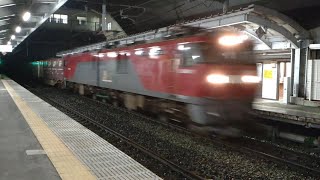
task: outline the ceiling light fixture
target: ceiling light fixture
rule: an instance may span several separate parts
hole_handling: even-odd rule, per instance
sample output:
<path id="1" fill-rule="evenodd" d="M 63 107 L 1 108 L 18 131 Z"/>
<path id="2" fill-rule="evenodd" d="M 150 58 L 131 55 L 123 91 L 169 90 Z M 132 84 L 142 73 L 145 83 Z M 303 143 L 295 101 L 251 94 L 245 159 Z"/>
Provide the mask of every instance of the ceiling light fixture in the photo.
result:
<path id="1" fill-rule="evenodd" d="M 21 28 L 20 26 L 17 26 L 15 30 L 17 32 L 15 33 L 20 33 L 22 29 Z"/>
<path id="2" fill-rule="evenodd" d="M 31 13 L 29 12 L 25 12 L 23 15 L 23 19 L 24 21 L 28 21 L 31 17 Z"/>
<path id="3" fill-rule="evenodd" d="M 11 45 L 11 41 L 9 41 L 8 40 L 7 45 Z"/>
<path id="4" fill-rule="evenodd" d="M 11 40 L 15 40 L 16 38 L 15 34 L 14 36 L 13 34 L 11 37 Z"/>

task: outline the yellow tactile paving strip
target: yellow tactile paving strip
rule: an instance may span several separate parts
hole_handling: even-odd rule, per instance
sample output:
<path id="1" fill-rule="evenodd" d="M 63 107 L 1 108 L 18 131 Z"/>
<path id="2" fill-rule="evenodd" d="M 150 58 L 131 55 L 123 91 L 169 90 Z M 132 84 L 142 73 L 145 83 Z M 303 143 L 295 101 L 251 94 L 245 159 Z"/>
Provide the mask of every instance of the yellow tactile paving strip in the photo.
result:
<path id="1" fill-rule="evenodd" d="M 94 175 L 90 172 L 88 168 L 84 165 L 74 155 L 64 144 L 48 127 L 44 122 L 42 118 L 37 115 L 19 95 L 15 91 L 5 80 L 1 80 L 20 111 L 31 128 L 36 137 L 49 158 L 59 174 L 62 180 L 87 180 L 96 179 Z"/>

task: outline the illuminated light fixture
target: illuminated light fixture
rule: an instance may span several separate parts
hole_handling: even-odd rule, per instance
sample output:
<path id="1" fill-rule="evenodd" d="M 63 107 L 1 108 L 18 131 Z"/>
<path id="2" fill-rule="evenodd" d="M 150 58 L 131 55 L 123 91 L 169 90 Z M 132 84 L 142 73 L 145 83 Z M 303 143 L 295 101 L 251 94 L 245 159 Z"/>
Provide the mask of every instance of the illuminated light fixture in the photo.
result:
<path id="1" fill-rule="evenodd" d="M 101 57 L 100 58 L 104 57 L 104 55 L 100 53 L 101 54 L 95 55 L 93 56 L 97 57 Z"/>
<path id="2" fill-rule="evenodd" d="M 144 51 L 142 50 L 137 50 L 136 52 L 135 50 L 135 55 L 142 55 Z"/>
<path id="3" fill-rule="evenodd" d="M 108 57 L 113 58 L 117 57 L 118 56 L 116 52 L 108 52 L 107 55 Z"/>
<path id="4" fill-rule="evenodd" d="M 258 76 L 246 75 L 247 76 L 242 76 L 241 78 L 242 82 L 247 83 L 259 83 L 261 81 L 259 77 Z"/>
<path id="5" fill-rule="evenodd" d="M 207 82 L 214 84 L 225 84 L 230 82 L 230 80 L 229 76 L 216 74 L 211 74 L 209 75 L 208 75 L 206 79 L 207 79 Z"/>
<path id="6" fill-rule="evenodd" d="M 14 36 L 13 34 L 11 37 L 11 40 L 15 40 L 16 38 L 15 34 Z"/>
<path id="7" fill-rule="evenodd" d="M 15 30 L 17 32 L 15 33 L 20 33 L 22 29 L 21 28 L 20 26 L 17 26 Z"/>
<path id="8" fill-rule="evenodd" d="M 192 58 L 193 60 L 199 58 L 201 56 L 199 55 L 192 55 Z"/>
<path id="9" fill-rule="evenodd" d="M 8 40 L 7 45 L 11 45 L 11 41 L 9 41 Z"/>
<path id="10" fill-rule="evenodd" d="M 242 43 L 249 38 L 248 37 L 247 35 L 239 35 L 241 36 L 233 35 L 226 35 L 228 36 L 224 36 L 220 38 L 219 39 L 219 44 L 226 46 L 232 46 L 237 45 Z"/>
<path id="11" fill-rule="evenodd" d="M 155 56 L 159 54 L 158 50 L 159 51 L 162 49 L 159 47 L 151 47 L 150 51 L 149 52 L 150 57 L 151 56 Z"/>
<path id="12" fill-rule="evenodd" d="M 183 50 L 181 51 L 189 50 L 192 48 L 190 47 L 186 47 L 183 45 L 179 45 L 178 48 L 178 50 Z"/>
<path id="13" fill-rule="evenodd" d="M 29 21 L 31 17 L 31 13 L 29 12 L 25 12 L 23 15 L 23 20 L 25 21 Z"/>
<path id="14" fill-rule="evenodd" d="M 130 56 L 132 54 L 124 52 L 121 52 L 118 54 L 123 55 Z"/>
<path id="15" fill-rule="evenodd" d="M 17 5 L 13 3 L 11 4 L 0 5 L 0 8 L 9 7 Z"/>

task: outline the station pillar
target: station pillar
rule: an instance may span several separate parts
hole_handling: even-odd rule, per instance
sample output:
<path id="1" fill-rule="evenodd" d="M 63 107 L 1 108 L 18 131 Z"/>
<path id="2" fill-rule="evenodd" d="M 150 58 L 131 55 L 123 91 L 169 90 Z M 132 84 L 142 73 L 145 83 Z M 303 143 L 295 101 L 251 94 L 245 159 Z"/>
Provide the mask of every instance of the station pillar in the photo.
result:
<path id="1" fill-rule="evenodd" d="M 308 42 L 301 42 L 301 47 L 297 49 L 292 49 L 291 62 L 292 69 L 291 72 L 291 78 L 292 76 L 291 85 L 292 92 L 291 96 L 294 97 L 290 99 L 292 99 L 291 103 L 297 104 L 296 103 L 292 101 L 302 100 L 306 99 L 306 92 L 307 94 L 306 88 L 307 82 L 306 84 L 307 78 L 307 63 L 309 56 Z"/>

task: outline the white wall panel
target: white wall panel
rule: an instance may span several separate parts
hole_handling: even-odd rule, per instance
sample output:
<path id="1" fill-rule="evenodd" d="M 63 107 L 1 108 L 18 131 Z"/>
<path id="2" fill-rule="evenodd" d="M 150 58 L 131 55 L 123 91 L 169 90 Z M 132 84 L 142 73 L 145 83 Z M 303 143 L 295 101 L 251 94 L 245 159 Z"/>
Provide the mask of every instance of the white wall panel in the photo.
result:
<path id="1" fill-rule="evenodd" d="M 320 100 L 320 60 L 309 60 L 308 63 L 307 84 L 307 98 L 310 99 L 310 90 L 311 92 L 311 100 Z"/>

